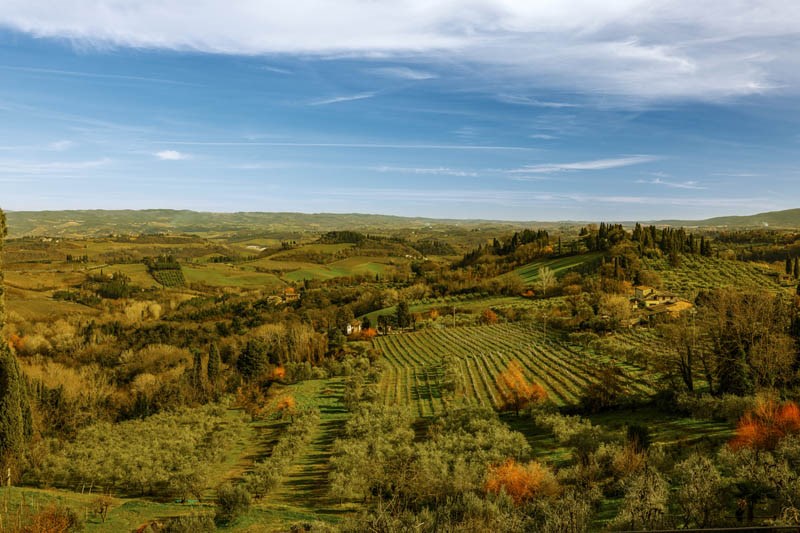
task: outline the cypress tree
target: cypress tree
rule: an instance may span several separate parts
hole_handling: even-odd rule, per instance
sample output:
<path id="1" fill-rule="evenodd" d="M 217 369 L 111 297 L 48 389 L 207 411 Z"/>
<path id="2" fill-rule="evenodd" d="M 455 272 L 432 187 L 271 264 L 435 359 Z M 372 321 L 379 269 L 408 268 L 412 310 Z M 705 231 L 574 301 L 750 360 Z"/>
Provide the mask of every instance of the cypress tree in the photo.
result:
<path id="1" fill-rule="evenodd" d="M 201 354 L 199 350 L 193 349 L 193 361 L 192 380 L 192 384 L 195 389 L 200 390 L 202 387 L 202 358 Z"/>
<path id="2" fill-rule="evenodd" d="M 267 347 L 264 342 L 258 339 L 249 339 L 236 362 L 236 367 L 240 374 L 246 379 L 250 379 L 256 377 L 264 371 L 269 363 L 269 357 Z"/>
<path id="3" fill-rule="evenodd" d="M 13 456 L 18 456 L 25 450 L 32 433 L 32 416 L 26 386 L 16 358 L 4 340 L 0 345 L 0 456 L 4 457 Z"/>
<path id="4" fill-rule="evenodd" d="M 213 385 L 217 382 L 220 373 L 221 361 L 220 353 L 216 343 L 211 343 L 209 350 L 209 353 L 207 367 L 207 378 L 209 383 Z"/>
<path id="5" fill-rule="evenodd" d="M 791 258 L 787 256 L 786 260 L 785 261 L 785 272 L 788 276 L 793 274 L 793 267 Z"/>
<path id="6" fill-rule="evenodd" d="M 800 262 L 797 257 L 795 257 L 794 264 L 793 273 L 795 278 L 800 278 Z"/>
<path id="7" fill-rule="evenodd" d="M 0 331 L 4 327 L 5 323 L 4 287 L 4 273 L 0 264 Z M 7 233 L 6 224 L 6 217 L 4 212 L 0 208 L 0 256 L 2 256 L 3 246 L 4 239 Z"/>
<path id="8" fill-rule="evenodd" d="M 32 418 L 26 384 L 21 374 L 17 360 L 4 338 L 0 338 L 0 457 L 18 456 L 23 453 L 32 434 Z M 3 295 L 2 270 L 0 268 L 0 331 L 5 326 L 5 312 Z M 0 209 L 0 250 L 1 252 L 3 239 L 6 234 L 5 217 L 4 213 Z"/>

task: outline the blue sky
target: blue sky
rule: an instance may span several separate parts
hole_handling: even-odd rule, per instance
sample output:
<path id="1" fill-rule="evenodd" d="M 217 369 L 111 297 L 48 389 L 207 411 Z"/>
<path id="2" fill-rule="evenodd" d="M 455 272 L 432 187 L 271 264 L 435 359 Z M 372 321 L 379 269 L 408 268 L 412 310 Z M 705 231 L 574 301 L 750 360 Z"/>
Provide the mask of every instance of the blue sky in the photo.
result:
<path id="1" fill-rule="evenodd" d="M 214 211 L 362 212 L 434 217 L 545 220 L 696 218 L 798 207 L 800 200 L 800 7 L 784 1 L 647 2 L 643 1 L 517 2 L 510 0 L 442 1 L 438 0 L 241 2 L 158 0 L 87 1 L 5 0 L 0 17 L 0 206 L 6 209 L 179 208 Z"/>

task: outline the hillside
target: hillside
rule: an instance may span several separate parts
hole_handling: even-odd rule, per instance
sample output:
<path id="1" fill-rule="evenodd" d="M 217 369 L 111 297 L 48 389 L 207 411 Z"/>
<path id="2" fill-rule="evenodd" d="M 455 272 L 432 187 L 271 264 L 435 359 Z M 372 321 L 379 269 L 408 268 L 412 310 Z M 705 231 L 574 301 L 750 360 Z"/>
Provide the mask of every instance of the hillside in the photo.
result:
<path id="1" fill-rule="evenodd" d="M 242 236 L 267 233 L 289 237 L 307 232 L 318 232 L 354 229 L 365 232 L 405 228 L 421 228 L 433 226 L 497 226 L 518 227 L 524 223 L 477 220 L 459 220 L 415 218 L 386 215 L 317 213 L 319 214 L 249 212 L 227 213 L 198 212 L 189 210 L 148 209 L 143 210 L 7 211 L 9 233 L 11 238 L 29 235 L 68 237 L 94 237 L 112 234 L 169 233 L 191 233 L 212 236 Z M 553 226 L 554 222 L 543 224 Z"/>
<path id="2" fill-rule="evenodd" d="M 768 227 L 779 228 L 800 228 L 800 208 L 786 210 L 766 212 L 751 215 L 715 217 L 702 220 L 664 220 L 652 222 L 658 225 L 680 226 L 689 227 L 713 227 L 746 228 Z"/>

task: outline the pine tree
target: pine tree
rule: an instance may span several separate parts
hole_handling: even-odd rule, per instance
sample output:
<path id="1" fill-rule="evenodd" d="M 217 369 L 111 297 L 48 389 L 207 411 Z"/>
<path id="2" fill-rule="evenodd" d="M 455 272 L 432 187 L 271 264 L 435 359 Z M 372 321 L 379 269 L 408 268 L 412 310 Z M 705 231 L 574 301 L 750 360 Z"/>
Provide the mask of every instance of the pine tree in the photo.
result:
<path id="1" fill-rule="evenodd" d="M 219 350 L 215 342 L 210 344 L 207 368 L 207 377 L 208 381 L 212 386 L 215 385 L 219 377 L 221 364 L 221 359 Z"/>
<path id="2" fill-rule="evenodd" d="M 800 259 L 796 257 L 795 256 L 793 272 L 795 278 L 800 278 Z"/>
<path id="3" fill-rule="evenodd" d="M 791 258 L 787 256 L 786 260 L 785 261 L 785 272 L 788 276 L 793 274 L 793 267 Z"/>

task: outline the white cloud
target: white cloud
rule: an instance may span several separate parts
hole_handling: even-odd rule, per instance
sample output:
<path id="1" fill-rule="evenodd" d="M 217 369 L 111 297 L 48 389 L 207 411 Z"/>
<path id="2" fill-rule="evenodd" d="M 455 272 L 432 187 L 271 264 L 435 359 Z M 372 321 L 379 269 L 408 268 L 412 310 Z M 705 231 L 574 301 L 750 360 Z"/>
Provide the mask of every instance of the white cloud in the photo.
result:
<path id="1" fill-rule="evenodd" d="M 171 161 L 184 160 L 189 158 L 189 155 L 175 150 L 164 150 L 157 152 L 154 154 L 158 159 L 163 160 Z"/>
<path id="2" fill-rule="evenodd" d="M 530 165 L 507 171 L 512 174 L 541 173 L 549 173 L 567 171 L 580 171 L 603 170 L 624 167 L 651 162 L 660 158 L 648 155 L 636 155 L 626 157 L 603 159 L 566 163 L 550 163 L 546 164 Z"/>
<path id="3" fill-rule="evenodd" d="M 327 105 L 345 102 L 354 101 L 371 98 L 375 96 L 376 92 L 366 92 L 350 95 L 339 96 L 316 100 L 308 103 L 308 105 L 315 106 Z"/>
<path id="4" fill-rule="evenodd" d="M 783 0 L 708 0 L 704 2 L 631 0 L 578 0 L 574 2 L 489 0 L 409 0 L 405 1 L 301 0 L 282 2 L 200 0 L 187 9 L 183 0 L 6 0 L 0 13 L 0 25 L 41 37 L 65 38 L 79 46 L 159 48 L 229 54 L 310 54 L 432 62 L 474 64 L 483 79 L 504 79 L 508 85 L 560 88 L 599 95 L 644 99 L 685 98 L 709 100 L 781 90 L 796 91 L 800 81 L 800 57 L 796 52 L 800 3 Z M 394 70 L 395 75 L 410 77 L 417 71 Z"/>

